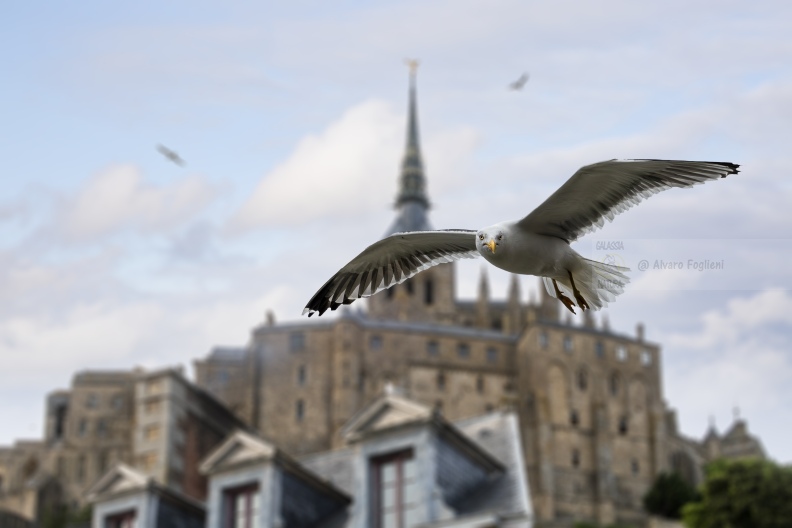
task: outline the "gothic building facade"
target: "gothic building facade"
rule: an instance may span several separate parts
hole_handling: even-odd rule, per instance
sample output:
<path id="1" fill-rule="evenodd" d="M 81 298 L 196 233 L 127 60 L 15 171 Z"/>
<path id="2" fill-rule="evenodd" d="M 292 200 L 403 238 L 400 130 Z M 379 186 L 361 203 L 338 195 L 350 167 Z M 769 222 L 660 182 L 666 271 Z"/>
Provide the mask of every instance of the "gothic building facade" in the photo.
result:
<path id="1" fill-rule="evenodd" d="M 0 509 L 34 520 L 56 507 L 79 507 L 87 502 L 86 491 L 112 489 L 112 471 L 141 486 L 141 496 L 177 502 L 191 511 L 190 522 L 201 523 L 200 503 L 210 500 L 207 475 L 199 469 L 200 461 L 234 431 L 241 430 L 265 439 L 289 455 L 314 461 L 349 448 L 344 426 L 384 392 L 385 387 L 396 387 L 405 398 L 455 424 L 500 411 L 514 417 L 521 450 L 520 465 L 529 485 L 531 515 L 546 525 L 570 526 L 576 520 L 643 524 L 642 497 L 659 473 L 674 469 L 694 484 L 702 480 L 702 465 L 717 457 L 764 457 L 761 445 L 739 418 L 722 437 L 713 428 L 701 442 L 686 437 L 677 430 L 675 414 L 664 401 L 661 373 L 662 359 L 659 345 L 645 340 L 642 324 L 630 335 L 612 330 L 604 319 L 597 324 L 587 311 L 578 325 L 560 317 L 560 302 L 543 293 L 528 302 L 514 276 L 505 301 L 492 301 L 486 275 L 482 275 L 476 300 L 459 301 L 456 291 L 456 267 L 443 263 L 332 317 L 277 323 L 271 313 L 252 333 L 246 346 L 214 348 L 206 358 L 195 361 L 195 385 L 176 370 L 77 373 L 69 390 L 51 392 L 46 403 L 45 438 L 0 448 Z M 415 73 L 410 76 L 407 146 L 402 163 L 395 221 L 384 233 L 430 229 L 428 197 L 418 134 Z"/>
<path id="2" fill-rule="evenodd" d="M 677 434 L 674 415 L 663 399 L 660 346 L 645 340 L 642 324 L 632 336 L 610 330 L 606 321 L 597 326 L 588 311 L 579 325 L 560 319 L 558 302 L 543 292 L 535 302 L 525 302 L 517 276 L 512 279 L 506 302 L 492 302 L 486 276 L 482 276 L 475 302 L 458 301 L 454 263 L 436 266 L 369 299 L 366 310 L 341 308 L 340 317 L 276 324 L 273 316 L 253 330 L 247 347 L 217 349 L 195 363 L 197 383 L 226 403 L 239 417 L 264 436 L 298 456 L 341 446 L 338 430 L 389 383 L 401 388 L 411 399 L 438 410 L 451 421 L 506 407 L 517 413 L 535 513 L 540 520 L 565 523 L 586 518 L 604 523 L 643 521 L 642 498 L 659 472 L 679 470 L 695 483 L 701 479 L 701 465 L 714 456 L 715 450 Z M 410 76 L 407 144 L 401 167 L 396 219 L 385 234 L 432 229 L 428 216 L 429 204 L 418 135 L 415 75 Z M 742 454 L 762 456 L 759 443 Z"/>

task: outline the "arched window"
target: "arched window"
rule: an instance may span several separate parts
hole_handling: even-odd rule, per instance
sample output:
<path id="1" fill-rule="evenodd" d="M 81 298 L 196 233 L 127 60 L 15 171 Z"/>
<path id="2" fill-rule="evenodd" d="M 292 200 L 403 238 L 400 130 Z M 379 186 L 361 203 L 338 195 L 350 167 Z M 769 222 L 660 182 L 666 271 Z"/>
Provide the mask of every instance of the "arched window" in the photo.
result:
<path id="1" fill-rule="evenodd" d="M 297 422 L 302 422 L 304 418 L 304 402 L 301 398 L 296 401 L 295 410 L 295 418 Z"/>
<path id="2" fill-rule="evenodd" d="M 570 412 L 570 424 L 573 426 L 578 426 L 580 421 L 578 411 L 574 409 L 573 408 Z"/>
<path id="3" fill-rule="evenodd" d="M 613 396 L 618 396 L 620 389 L 621 381 L 619 373 L 613 372 L 610 377 L 609 384 L 610 391 Z"/>
<path id="4" fill-rule="evenodd" d="M 587 390 L 588 384 L 588 376 L 587 372 L 584 368 L 580 368 L 578 372 L 577 377 L 577 382 L 578 388 L 582 391 Z"/>
<path id="5" fill-rule="evenodd" d="M 604 358 L 605 354 L 605 347 L 603 342 L 598 340 L 595 344 L 595 353 L 598 359 L 599 358 Z"/>
<path id="6" fill-rule="evenodd" d="M 446 381 L 445 375 L 444 372 L 440 371 L 437 375 L 436 379 L 437 389 L 441 391 L 445 389 Z"/>
<path id="7" fill-rule="evenodd" d="M 432 278 L 427 278 L 424 283 L 424 301 L 426 305 L 432 305 L 434 302 L 434 284 Z"/>
<path id="8" fill-rule="evenodd" d="M 646 349 L 645 349 L 641 351 L 640 356 L 640 360 L 642 365 L 645 366 L 650 366 L 652 363 L 652 355 L 650 351 Z"/>
<path id="9" fill-rule="evenodd" d="M 427 344 L 427 354 L 430 356 L 435 357 L 439 355 L 439 345 L 437 341 L 428 341 Z"/>
<path id="10" fill-rule="evenodd" d="M 404 282 L 404 283 L 406 290 L 409 295 L 412 295 L 414 291 L 414 287 L 413 284 L 412 279 L 410 279 Z"/>
<path id="11" fill-rule="evenodd" d="M 628 419 L 626 415 L 622 415 L 619 419 L 618 428 L 618 432 L 622 435 L 626 435 L 628 431 Z"/>
<path id="12" fill-rule="evenodd" d="M 580 466 L 580 453 L 578 449 L 574 449 L 572 450 L 571 463 L 572 467 L 576 468 Z"/>
<path id="13" fill-rule="evenodd" d="M 484 391 L 484 378 L 480 373 L 477 377 L 476 382 L 476 389 L 478 393 L 483 393 Z"/>

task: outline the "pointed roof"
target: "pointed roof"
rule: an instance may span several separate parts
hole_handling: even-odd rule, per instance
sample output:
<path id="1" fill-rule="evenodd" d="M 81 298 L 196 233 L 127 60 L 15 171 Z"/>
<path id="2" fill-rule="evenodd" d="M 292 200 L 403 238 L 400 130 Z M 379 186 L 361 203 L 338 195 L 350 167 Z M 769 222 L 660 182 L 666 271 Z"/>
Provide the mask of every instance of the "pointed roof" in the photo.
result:
<path id="1" fill-rule="evenodd" d="M 395 205 L 398 211 L 397 217 L 385 236 L 398 232 L 432 230 L 427 215 L 430 205 L 426 190 L 426 182 L 420 150 L 418 127 L 415 80 L 418 61 L 411 60 L 407 62 L 410 67 L 409 101 L 406 148 L 402 161 L 398 192 Z"/>
<path id="2" fill-rule="evenodd" d="M 486 265 L 481 266 L 481 271 L 478 289 L 478 301 L 488 301 L 490 293 L 487 269 Z"/>
<path id="3" fill-rule="evenodd" d="M 513 303 L 519 303 L 521 292 L 519 278 L 517 274 L 511 274 L 509 290 L 509 301 Z"/>
<path id="4" fill-rule="evenodd" d="M 261 438 L 241 430 L 237 430 L 232 434 L 203 460 L 199 467 L 199 471 L 206 476 L 226 471 L 230 471 L 269 461 L 277 462 L 280 467 L 331 499 L 344 503 L 349 503 L 351 498 L 332 484 L 304 467 L 298 462 L 273 444 Z"/>
<path id="5" fill-rule="evenodd" d="M 92 486 L 87 490 L 86 495 L 87 499 L 92 502 L 102 496 L 115 495 L 133 491 L 139 491 L 148 487 L 152 479 L 146 475 L 122 463 L 118 463 Z"/>
<path id="6" fill-rule="evenodd" d="M 426 424 L 432 426 L 443 439 L 465 454 L 488 472 L 497 472 L 505 470 L 503 464 L 487 452 L 439 414 L 426 406 L 393 393 L 385 393 L 350 419 L 341 431 L 342 437 L 349 443 L 357 442 L 368 436 L 412 425 Z"/>
<path id="7" fill-rule="evenodd" d="M 419 423 L 428 423 L 433 418 L 433 411 L 428 407 L 402 397 L 392 392 L 387 392 L 350 419 L 341 431 L 342 436 L 349 442 L 354 442 L 364 436 L 407 425 Z"/>
<path id="8" fill-rule="evenodd" d="M 276 455 L 276 448 L 271 443 L 240 430 L 237 430 L 205 458 L 198 469 L 204 474 L 211 474 L 233 469 L 245 465 L 270 460 Z"/>

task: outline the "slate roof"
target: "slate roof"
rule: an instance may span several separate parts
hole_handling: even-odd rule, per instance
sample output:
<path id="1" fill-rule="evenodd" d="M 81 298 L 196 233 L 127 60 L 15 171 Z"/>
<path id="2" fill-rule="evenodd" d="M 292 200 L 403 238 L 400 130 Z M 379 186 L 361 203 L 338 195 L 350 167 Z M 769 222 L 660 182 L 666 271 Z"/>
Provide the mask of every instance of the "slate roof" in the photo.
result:
<path id="1" fill-rule="evenodd" d="M 503 465 L 505 470 L 475 492 L 467 496 L 456 512 L 458 517 L 472 517 L 490 513 L 498 517 L 519 518 L 528 518 L 532 517 L 527 478 L 525 474 L 517 415 L 513 412 L 496 411 L 474 418 L 453 423 L 452 425 Z M 354 466 L 360 454 L 351 447 L 314 454 L 300 458 L 300 462 L 304 467 L 330 481 L 333 485 L 351 495 L 356 496 L 356 484 L 354 474 Z M 338 526 L 344 526 L 343 521 L 333 519 Z"/>
<path id="2" fill-rule="evenodd" d="M 512 412 L 503 412 L 498 411 L 474 418 L 457 422 L 454 425 L 497 459 L 508 469 L 488 486 L 483 487 L 478 493 L 466 498 L 464 505 L 457 513 L 466 515 L 493 510 L 503 516 L 519 512 L 531 513 L 527 480 L 524 470 L 525 466 L 521 449 L 517 416 Z"/>

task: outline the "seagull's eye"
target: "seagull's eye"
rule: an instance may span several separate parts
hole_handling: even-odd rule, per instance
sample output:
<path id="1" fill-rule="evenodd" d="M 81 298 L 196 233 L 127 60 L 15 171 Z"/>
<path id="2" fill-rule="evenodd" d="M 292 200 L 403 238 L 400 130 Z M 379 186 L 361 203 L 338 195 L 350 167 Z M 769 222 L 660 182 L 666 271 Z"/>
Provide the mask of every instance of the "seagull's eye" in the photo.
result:
<path id="1" fill-rule="evenodd" d="M 484 240 L 484 234 L 479 234 L 479 238 L 480 240 Z"/>
<path id="2" fill-rule="evenodd" d="M 498 240 L 502 240 L 503 236 L 502 234 L 498 234 L 497 238 Z"/>

